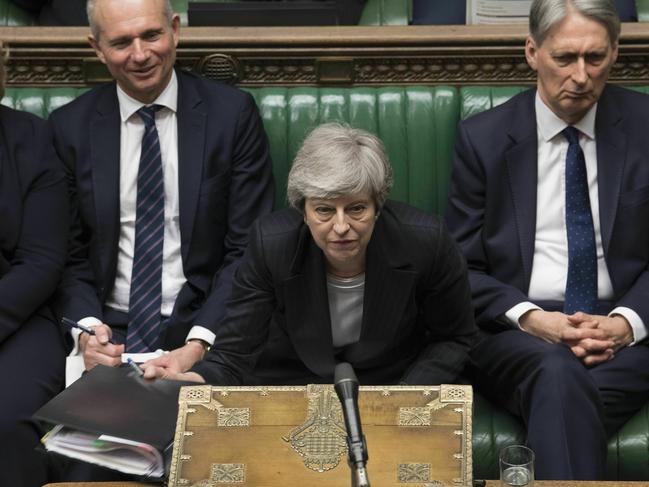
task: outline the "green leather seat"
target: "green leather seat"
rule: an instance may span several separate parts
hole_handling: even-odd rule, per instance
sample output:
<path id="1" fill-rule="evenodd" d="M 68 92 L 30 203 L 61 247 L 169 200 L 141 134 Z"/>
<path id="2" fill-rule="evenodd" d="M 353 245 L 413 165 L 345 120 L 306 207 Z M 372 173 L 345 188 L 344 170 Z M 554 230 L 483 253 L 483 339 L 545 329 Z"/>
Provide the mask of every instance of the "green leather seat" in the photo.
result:
<path id="1" fill-rule="evenodd" d="M 649 0 L 635 0 L 636 7 L 638 16 L 638 21 L 643 22 L 649 21 Z"/>
<path id="2" fill-rule="evenodd" d="M 391 87 L 387 88 L 263 88 L 250 90 L 259 107 L 270 142 L 277 190 L 276 207 L 285 206 L 285 186 L 290 163 L 306 133 L 320 123 L 337 120 L 374 132 L 382 138 L 395 170 L 395 188 L 390 196 L 440 214 L 444 209 L 453 155 L 453 147 L 457 124 L 460 119 L 500 104 L 525 88 L 515 87 L 498 88 L 488 87 Z M 506 445 L 524 442 L 525 434 L 522 424 L 518 419 L 475 393 L 473 423 L 473 456 L 474 478 L 498 478 L 498 451 Z M 607 478 L 621 480 L 649 480 L 649 407 L 645 406 L 608 442 Z M 87 88 L 8 88 L 2 104 L 43 116 L 81 94 Z M 649 87 L 639 87 L 639 91 L 649 91 Z"/>
<path id="3" fill-rule="evenodd" d="M 5 94 L 2 100 L 2 104 L 15 109 L 29 112 L 39 116 L 45 118 L 55 109 L 68 103 L 78 96 L 82 93 L 88 90 L 88 88 L 15 88 L 9 87 L 5 89 Z"/>
<path id="4" fill-rule="evenodd" d="M 359 25 L 408 25 L 412 17 L 412 0 L 368 0 L 359 21 Z M 171 0 L 172 6 L 175 12 L 179 13 L 182 25 L 187 25 L 187 19 L 188 3 L 193 2 L 197 3 L 204 2 L 218 2 L 223 3 L 228 2 L 239 1 L 241 0 Z"/>
<path id="5" fill-rule="evenodd" d="M 32 15 L 28 12 L 12 3 L 8 0 L 0 0 L 0 26 L 27 26 L 34 25 L 35 21 Z"/>
<path id="6" fill-rule="evenodd" d="M 408 25 L 412 19 L 412 0 L 368 0 L 359 21 L 359 25 Z"/>
<path id="7" fill-rule="evenodd" d="M 368 0 L 358 25 L 407 25 L 412 17 L 412 0 Z M 15 5 L 9 0 L 0 0 L 0 26 L 22 26 L 35 25 L 35 19 L 30 13 Z M 180 15 L 182 25 L 187 25 L 188 2 L 231 2 L 240 0 L 171 0 L 173 10 Z"/>

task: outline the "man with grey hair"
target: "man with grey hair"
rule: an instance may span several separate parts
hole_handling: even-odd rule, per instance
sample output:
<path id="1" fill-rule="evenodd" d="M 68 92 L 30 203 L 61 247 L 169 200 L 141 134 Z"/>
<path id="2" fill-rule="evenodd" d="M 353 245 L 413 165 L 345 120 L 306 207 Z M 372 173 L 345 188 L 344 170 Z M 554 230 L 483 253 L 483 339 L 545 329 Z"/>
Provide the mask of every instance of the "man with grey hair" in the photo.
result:
<path id="1" fill-rule="evenodd" d="M 247 93 L 174 69 L 180 24 L 179 16 L 172 13 L 169 0 L 88 0 L 92 32 L 89 41 L 115 81 L 89 91 L 50 115 L 55 147 L 67 173 L 73 212 L 69 258 L 56 301 L 58 314 L 94 328 L 95 334 L 75 333 L 71 359 L 87 370 L 98 364 L 119 366 L 124 352 L 147 353 L 161 349 L 169 351 L 160 366 L 172 365 L 185 371 L 202 358 L 213 341 L 231 285 L 231 279 L 246 245 L 249 228 L 256 218 L 272 210 L 273 186 L 268 143 L 254 99 Z"/>
<path id="2" fill-rule="evenodd" d="M 649 398 L 649 350 L 643 343 L 649 322 L 649 181 L 649 97 L 607 84 L 609 72 L 617 57 L 620 25 L 612 0 L 535 0 L 531 6 L 530 31 L 525 47 L 527 62 L 538 74 L 537 88 L 516 96 L 503 105 L 462 122 L 459 127 L 447 218 L 448 225 L 468 260 L 474 308 L 484 338 L 472 351 L 477 388 L 525 420 L 529 446 L 536 452 L 536 477 L 543 479 L 603 479 L 607 437 L 619 429 Z"/>

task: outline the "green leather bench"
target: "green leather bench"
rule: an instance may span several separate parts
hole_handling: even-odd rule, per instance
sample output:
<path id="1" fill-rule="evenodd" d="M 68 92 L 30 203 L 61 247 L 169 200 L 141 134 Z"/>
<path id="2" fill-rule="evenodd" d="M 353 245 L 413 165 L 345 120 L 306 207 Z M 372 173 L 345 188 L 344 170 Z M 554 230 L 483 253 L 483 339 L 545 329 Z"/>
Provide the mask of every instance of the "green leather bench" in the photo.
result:
<path id="1" fill-rule="evenodd" d="M 359 21 L 359 25 L 408 25 L 412 18 L 412 0 L 368 0 Z M 36 22 L 30 13 L 14 5 L 8 0 L 0 0 L 0 26 L 19 26 L 34 25 Z M 240 0 L 170 0 L 174 11 L 180 14 L 182 24 L 187 26 L 187 11 L 189 2 L 228 2 Z M 649 21 L 649 0 L 635 0 L 639 21 L 644 22 Z"/>
<path id="2" fill-rule="evenodd" d="M 412 0 L 367 0 L 358 25 L 407 25 L 412 17 Z M 36 21 L 30 13 L 15 5 L 9 0 L 0 0 L 0 26 L 26 26 L 35 25 Z M 172 8 L 180 15 L 182 25 L 187 25 L 187 13 L 189 1 L 196 2 L 229 2 L 238 0 L 171 0 Z"/>
<path id="3" fill-rule="evenodd" d="M 270 140 L 277 190 L 276 207 L 285 206 L 285 183 L 291 160 L 308 130 L 325 121 L 341 120 L 376 133 L 383 139 L 395 171 L 395 184 L 391 197 L 437 213 L 444 212 L 456 127 L 459 120 L 503 102 L 524 88 L 455 87 L 391 87 L 382 88 L 263 88 L 250 90 L 258 104 Z M 505 445 L 524 442 L 525 435 L 520 421 L 476 394 L 474 404 L 473 429 L 473 465 L 475 478 L 498 478 L 497 460 L 498 452 Z M 626 480 L 649 480 L 649 406 L 637 413 L 609 442 L 607 471 L 609 479 Z M 3 104 L 45 117 L 52 110 L 68 102 L 86 89 L 72 88 L 7 88 Z"/>

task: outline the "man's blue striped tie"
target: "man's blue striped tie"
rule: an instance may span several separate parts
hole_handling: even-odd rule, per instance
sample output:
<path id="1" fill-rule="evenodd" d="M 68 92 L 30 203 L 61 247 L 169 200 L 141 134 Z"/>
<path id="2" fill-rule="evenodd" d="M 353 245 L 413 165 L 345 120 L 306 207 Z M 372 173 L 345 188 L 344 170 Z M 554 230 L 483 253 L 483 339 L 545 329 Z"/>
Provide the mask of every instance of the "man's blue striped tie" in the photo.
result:
<path id="1" fill-rule="evenodd" d="M 564 304 L 564 313 L 571 314 L 578 311 L 593 313 L 597 307 L 597 261 L 594 228 L 589 196 L 588 183 L 584 155 L 579 143 L 579 130 L 570 126 L 562 131 L 569 143 L 566 159 L 565 177 L 566 207 L 565 211 L 568 243 L 568 271 Z"/>
<path id="2" fill-rule="evenodd" d="M 146 125 L 141 146 L 141 152 L 137 183 L 137 199 L 134 252 L 129 305 L 129 320 L 126 349 L 129 352 L 143 352 L 155 350 L 159 347 L 161 316 L 161 291 L 164 226 L 164 182 L 159 138 L 155 122 L 155 114 L 161 107 L 156 105 L 142 107 L 137 113 Z"/>

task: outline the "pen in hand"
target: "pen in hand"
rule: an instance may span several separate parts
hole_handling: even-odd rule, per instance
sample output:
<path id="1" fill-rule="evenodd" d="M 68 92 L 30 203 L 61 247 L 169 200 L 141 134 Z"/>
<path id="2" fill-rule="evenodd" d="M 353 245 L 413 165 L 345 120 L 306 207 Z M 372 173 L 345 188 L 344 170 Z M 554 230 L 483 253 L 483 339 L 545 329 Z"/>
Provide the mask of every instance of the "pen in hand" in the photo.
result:
<path id="1" fill-rule="evenodd" d="M 143 370 L 129 357 L 127 360 L 128 365 L 134 370 L 137 375 L 137 377 L 142 377 L 144 374 Z"/>
<path id="2" fill-rule="evenodd" d="M 85 326 L 77 322 L 67 318 L 63 317 L 60 322 L 70 327 L 78 329 L 92 336 L 96 335 L 95 331 L 93 328 Z M 117 344 L 113 340 L 109 338 L 108 343 L 113 344 Z"/>

